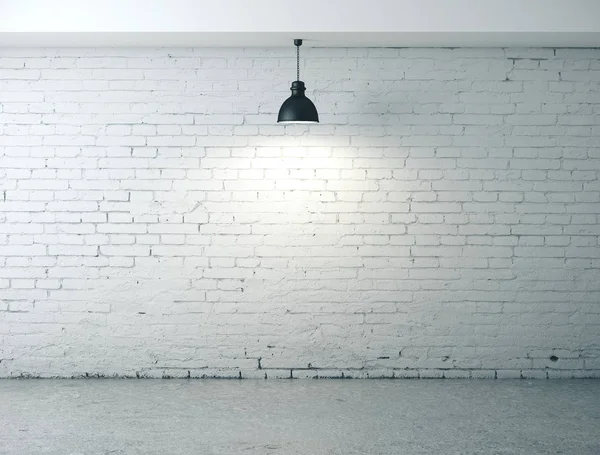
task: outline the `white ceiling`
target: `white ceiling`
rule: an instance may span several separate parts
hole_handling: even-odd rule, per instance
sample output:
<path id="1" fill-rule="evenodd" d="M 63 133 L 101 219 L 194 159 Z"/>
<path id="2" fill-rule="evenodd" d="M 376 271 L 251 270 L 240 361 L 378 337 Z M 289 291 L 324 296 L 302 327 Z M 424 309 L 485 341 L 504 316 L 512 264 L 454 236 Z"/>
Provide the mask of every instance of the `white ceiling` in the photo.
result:
<path id="1" fill-rule="evenodd" d="M 460 47 L 512 47 L 525 46 L 548 47 L 600 47 L 600 0 L 214 0 L 210 1 L 196 0 L 0 0 L 0 46 L 84 46 L 88 47 L 121 46 L 289 46 L 293 38 L 304 38 L 306 46 L 325 47 L 355 46 L 360 47 Z"/>
<path id="2" fill-rule="evenodd" d="M 509 33 L 461 32 L 395 32 L 378 33 L 360 32 L 315 33 L 305 32 L 289 33 L 225 32 L 88 32 L 4 33 L 0 32 L 0 46 L 5 47 L 200 47 L 276 47 L 293 46 L 293 38 L 303 37 L 303 45 L 307 47 L 552 47 L 600 47 L 600 33 L 583 33 L 563 32 L 559 34 L 515 32 Z"/>

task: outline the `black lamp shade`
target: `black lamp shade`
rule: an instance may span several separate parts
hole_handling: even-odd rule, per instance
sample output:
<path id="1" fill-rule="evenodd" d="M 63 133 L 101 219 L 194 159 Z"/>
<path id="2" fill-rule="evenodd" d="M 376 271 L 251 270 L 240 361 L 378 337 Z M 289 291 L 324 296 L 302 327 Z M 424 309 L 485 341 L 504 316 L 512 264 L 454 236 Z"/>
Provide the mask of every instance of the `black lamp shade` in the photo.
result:
<path id="1" fill-rule="evenodd" d="M 301 81 L 295 81 L 292 83 L 291 90 L 292 94 L 282 105 L 279 111 L 278 118 L 278 123 L 319 123 L 318 113 L 316 108 L 312 101 L 305 96 L 305 84 Z"/>

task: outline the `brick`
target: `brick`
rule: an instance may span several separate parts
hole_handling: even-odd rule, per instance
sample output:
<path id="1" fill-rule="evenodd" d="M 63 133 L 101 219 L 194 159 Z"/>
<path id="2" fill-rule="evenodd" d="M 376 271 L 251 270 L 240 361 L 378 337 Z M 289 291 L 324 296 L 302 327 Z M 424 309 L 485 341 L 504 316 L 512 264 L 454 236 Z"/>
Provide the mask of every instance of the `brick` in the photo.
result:
<path id="1" fill-rule="evenodd" d="M 588 377 L 597 373 L 599 350 L 580 351 L 582 345 L 593 345 L 599 302 L 600 128 L 597 51 L 584 49 L 309 49 L 306 65 L 319 70 L 320 80 L 311 82 L 323 122 L 318 125 L 278 126 L 273 119 L 287 89 L 275 69 L 294 68 L 289 53 L 277 50 L 146 49 L 143 53 L 89 49 L 22 50 L 6 48 L 0 63 L 0 311 L 14 337 L 10 355 L 35 373 L 71 376 L 84 363 L 105 358 L 105 373 L 164 375 L 147 356 L 149 346 L 156 355 L 177 359 L 173 376 L 213 374 L 225 377 L 288 377 L 344 376 L 364 377 L 507 378 Z M 133 360 L 125 367 L 89 342 L 108 331 L 120 354 Z M 47 339 L 36 336 L 38 330 L 53 334 L 53 343 L 67 346 L 89 344 L 88 350 L 50 358 Z M 314 349 L 315 334 L 322 334 L 333 349 Z M 196 352 L 183 345 L 200 341 L 211 349 Z M 207 368 L 201 369 L 190 358 L 200 353 Z M 355 93 L 368 93 L 367 104 Z M 85 323 L 85 333 L 71 329 Z M 454 364 L 441 360 L 451 354 Z"/>

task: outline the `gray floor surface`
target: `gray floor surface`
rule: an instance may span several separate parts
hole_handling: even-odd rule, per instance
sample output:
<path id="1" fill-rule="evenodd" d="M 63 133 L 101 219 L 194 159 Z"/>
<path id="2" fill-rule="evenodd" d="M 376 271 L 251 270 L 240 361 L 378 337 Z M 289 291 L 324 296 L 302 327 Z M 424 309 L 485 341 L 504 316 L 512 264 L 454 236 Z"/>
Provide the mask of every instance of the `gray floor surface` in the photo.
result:
<path id="1" fill-rule="evenodd" d="M 586 380 L 565 381 L 557 380 L 292 380 L 288 381 L 222 380 L 91 380 L 0 380 L 0 454 L 34 455 L 39 454 L 75 455 L 86 454 L 268 455 L 431 454 L 528 454 L 600 454 L 600 381 Z"/>

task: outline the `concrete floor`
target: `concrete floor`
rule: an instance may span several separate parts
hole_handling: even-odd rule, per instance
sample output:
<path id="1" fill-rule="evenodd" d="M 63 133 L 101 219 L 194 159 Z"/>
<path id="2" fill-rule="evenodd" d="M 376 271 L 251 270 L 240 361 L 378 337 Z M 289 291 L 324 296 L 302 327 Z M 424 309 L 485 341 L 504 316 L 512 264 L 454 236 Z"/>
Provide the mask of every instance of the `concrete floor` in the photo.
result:
<path id="1" fill-rule="evenodd" d="M 243 380 L 0 380 L 0 454 L 32 455 L 41 454 L 73 455 L 86 454 L 269 455 L 359 454 L 363 455 L 458 454 L 545 454 L 600 455 L 600 381 L 520 380 L 315 380 L 265 381 Z"/>

